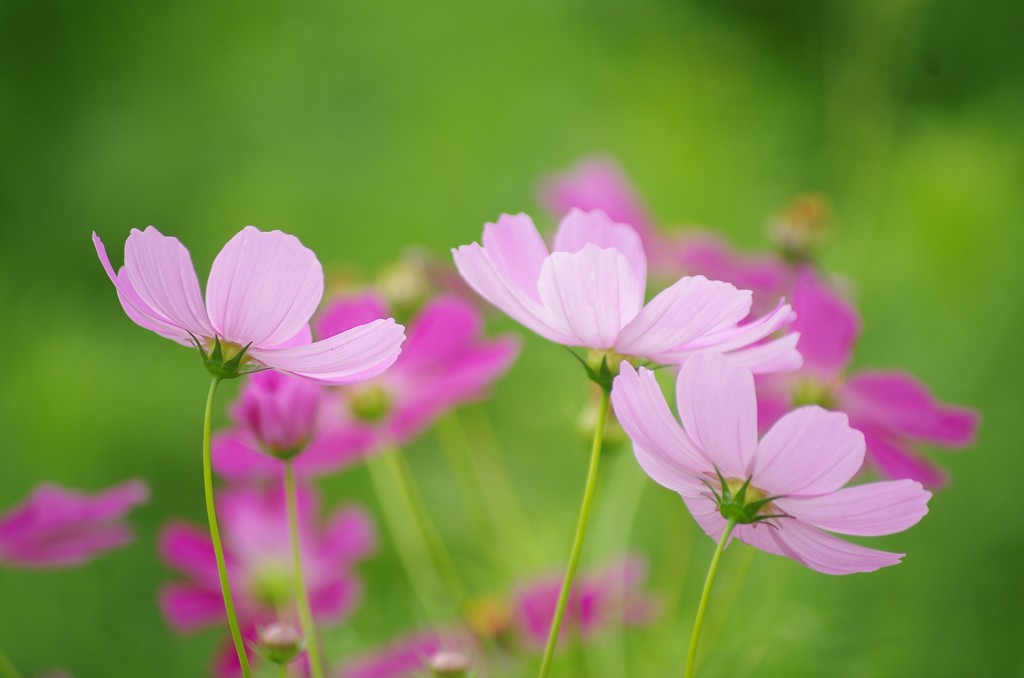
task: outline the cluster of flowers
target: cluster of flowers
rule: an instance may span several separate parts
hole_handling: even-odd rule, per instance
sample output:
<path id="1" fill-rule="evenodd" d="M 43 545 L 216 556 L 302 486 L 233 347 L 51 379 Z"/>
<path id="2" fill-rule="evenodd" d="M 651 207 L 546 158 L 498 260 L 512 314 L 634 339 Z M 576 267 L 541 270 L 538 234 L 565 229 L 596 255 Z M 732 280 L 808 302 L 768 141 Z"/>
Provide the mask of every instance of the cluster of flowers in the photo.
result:
<path id="1" fill-rule="evenodd" d="M 574 579 L 608 407 L 632 440 L 637 461 L 654 481 L 678 493 L 701 527 L 724 548 L 730 537 L 828 574 L 867 572 L 899 562 L 901 555 L 859 546 L 831 534 L 871 536 L 903 531 L 925 515 L 930 492 L 946 480 L 942 471 L 919 453 L 922 443 L 961 449 L 972 442 L 978 423 L 976 412 L 940 403 L 922 383 L 900 371 L 847 371 L 861 326 L 855 309 L 813 262 L 824 220 L 821 202 L 805 197 L 774 223 L 779 255 L 741 255 L 707 232 L 664 235 L 614 162 L 598 159 L 543 182 L 542 201 L 561 222 L 550 249 L 528 215 L 506 215 L 484 227 L 482 241 L 452 250 L 460 279 L 430 260 L 418 259 L 378 285 L 331 298 L 314 318 L 324 292 L 323 271 L 315 255 L 292 236 L 245 227 L 216 256 L 203 297 L 187 249 L 152 227 L 129 235 L 122 269 L 115 271 L 98 236 L 93 241 L 127 315 L 139 325 L 200 352 L 216 382 L 244 374 L 246 382 L 229 412 L 231 426 L 208 440 L 209 462 L 224 484 L 207 498 L 223 525 L 223 539 L 180 521 L 167 524 L 160 538 L 161 557 L 184 578 L 161 588 L 159 602 L 172 627 L 185 632 L 225 622 L 225 600 L 234 638 L 215 659 L 216 676 L 249 675 L 247 663 L 263 657 L 317 677 L 316 650 L 307 622 L 338 624 L 353 614 L 363 594 L 357 567 L 377 550 L 377 530 L 369 511 L 353 503 L 335 508 L 324 519 L 315 479 L 397 452 L 457 406 L 483 397 L 491 384 L 509 369 L 520 349 L 516 337 L 484 338 L 484 317 L 473 292 L 549 341 L 585 350 L 580 360 L 603 396 L 579 530 L 566 576 L 510 582 L 508 594 L 461 605 L 462 619 L 409 635 L 365 656 L 347 658 L 333 674 L 346 678 L 388 678 L 429 669 L 438 675 L 463 675 L 470 656 L 478 673 L 488 670 L 483 647 L 545 652 L 544 674 L 564 620 L 584 641 L 610 625 L 648 623 L 656 607 L 643 590 L 645 563 L 635 554 Z M 147 497 L 146 487 L 137 480 L 90 498 L 45 485 L 0 521 L 0 564 L 29 567 L 76 564 L 131 539 L 122 517 Z M 663 394 L 652 365 L 669 366 L 676 379 L 677 420 Z M 846 487 L 865 467 L 885 480 Z M 663 288 L 647 300 L 648 277 Z M 311 620 L 303 619 L 302 601 L 307 593 Z"/>

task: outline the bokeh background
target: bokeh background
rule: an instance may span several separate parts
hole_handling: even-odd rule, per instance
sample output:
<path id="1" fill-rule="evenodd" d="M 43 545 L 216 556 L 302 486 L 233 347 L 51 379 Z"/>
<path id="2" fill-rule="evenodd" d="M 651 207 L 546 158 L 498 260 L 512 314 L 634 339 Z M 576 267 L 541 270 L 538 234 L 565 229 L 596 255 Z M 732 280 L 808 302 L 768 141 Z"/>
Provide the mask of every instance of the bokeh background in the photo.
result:
<path id="1" fill-rule="evenodd" d="M 507 210 L 541 214 L 535 196 L 537 178 L 598 150 L 619 158 L 663 224 L 713 225 L 743 248 L 763 247 L 765 221 L 800 191 L 828 194 L 837 228 L 824 262 L 853 281 L 866 326 L 856 365 L 909 368 L 946 400 L 978 407 L 985 417 L 976 448 L 941 458 L 954 477 L 918 528 L 874 543 L 909 554 L 902 565 L 871 575 L 829 578 L 779 558 L 729 549 L 719 583 L 720 596 L 734 600 L 726 626 L 709 632 L 705 676 L 948 676 L 1024 674 L 1021 566 L 1024 555 L 1022 396 L 1024 152 L 1021 6 L 1011 2 L 783 0 L 776 1 L 429 3 L 279 2 L 95 2 L 8 0 L 0 4 L 0 293 L 4 371 L 0 395 L 0 508 L 15 504 L 42 478 L 91 491 L 137 475 L 151 482 L 154 499 L 132 517 L 140 535 L 134 545 L 71 572 L 0 571 L 0 643 L 29 677 L 60 665 L 81 678 L 203 676 L 221 632 L 177 638 L 157 612 L 155 587 L 172 576 L 155 555 L 155 534 L 171 515 L 203 522 L 198 428 L 207 378 L 194 355 L 132 324 L 123 314 L 88 242 L 95 228 L 118 260 L 128 229 L 153 224 L 189 245 L 202 279 L 219 247 L 245 223 L 293 232 L 330 265 L 373 272 L 414 243 L 438 252 L 478 238 L 482 223 Z M 480 411 L 491 417 L 549 567 L 564 559 L 584 473 L 586 444 L 571 429 L 584 394 L 581 371 L 562 349 L 527 335 L 523 356 Z M 661 676 L 679 673 L 692 611 L 712 544 L 694 530 L 678 499 L 643 479 L 629 453 L 609 457 L 588 562 L 598 562 L 628 541 L 652 558 L 652 589 L 683 592 L 678 624 L 602 645 L 588 662 L 590 676 Z M 387 541 L 365 567 L 366 601 L 348 626 L 331 632 L 327 643 L 341 655 L 385 639 L 412 623 L 407 586 Z M 479 570 L 480 550 L 430 434 L 408 450 L 432 508 L 460 560 Z M 376 511 L 361 468 L 324 482 L 332 501 L 363 499 Z M 622 501 L 639 506 L 632 531 L 620 523 Z M 693 543 L 689 568 L 676 545 Z"/>

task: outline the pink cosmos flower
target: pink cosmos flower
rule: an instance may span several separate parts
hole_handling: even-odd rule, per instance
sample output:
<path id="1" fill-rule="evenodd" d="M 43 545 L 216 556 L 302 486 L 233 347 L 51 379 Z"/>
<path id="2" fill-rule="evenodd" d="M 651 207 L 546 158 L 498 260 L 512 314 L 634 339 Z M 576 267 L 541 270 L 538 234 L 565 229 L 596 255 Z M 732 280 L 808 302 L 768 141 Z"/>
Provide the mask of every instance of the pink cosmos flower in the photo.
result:
<path id="1" fill-rule="evenodd" d="M 263 489 L 239 487 L 220 490 L 217 497 L 228 575 L 231 580 L 238 619 L 248 638 L 255 639 L 259 627 L 278 621 L 299 624 L 294 610 L 293 567 L 285 493 L 277 487 Z M 361 508 L 350 506 L 335 511 L 324 525 L 317 520 L 319 500 L 311 488 L 300 488 L 298 495 L 299 528 L 303 571 L 313 613 L 319 624 L 338 622 L 351 614 L 359 602 L 361 586 L 352 571 L 354 565 L 376 550 L 376 535 L 369 517 Z M 226 621 L 212 543 L 205 529 L 174 521 L 161 532 L 160 553 L 167 564 L 187 576 L 186 582 L 167 584 L 160 589 L 160 605 L 165 616 L 175 629 L 186 632 Z M 217 675 L 226 677 L 241 674 L 233 647 L 229 642 L 217 663 Z"/>
<path id="2" fill-rule="evenodd" d="M 230 410 L 234 427 L 216 434 L 211 442 L 213 466 L 220 475 L 233 480 L 249 480 L 281 477 L 284 472 L 284 459 L 292 458 L 295 472 L 301 477 L 311 477 L 333 472 L 359 459 L 361 451 L 370 445 L 372 436 L 362 429 L 341 425 L 332 411 L 333 400 L 329 397 L 327 387 L 305 379 L 267 370 L 251 376 L 245 384 L 238 400 Z"/>
<path id="3" fill-rule="evenodd" d="M 245 357 L 256 364 L 323 383 L 336 384 L 357 382 L 380 374 L 397 358 L 404 336 L 403 327 L 383 318 L 319 342 L 311 343 L 308 322 L 323 294 L 323 272 L 317 257 L 296 238 L 278 231 L 264 232 L 249 225 L 231 239 L 214 260 L 207 285 L 205 305 L 188 251 L 176 238 L 166 237 L 152 226 L 143 231 L 133 229 L 125 244 L 125 265 L 115 274 L 100 238 L 93 234 L 95 248 L 128 316 L 139 325 L 182 344 L 191 346 L 196 339 L 209 351 L 217 338 L 236 352 L 248 345 Z"/>
<path id="4" fill-rule="evenodd" d="M 30 568 L 67 567 L 81 564 L 102 553 L 129 543 L 134 536 L 124 520 L 130 509 L 147 502 L 150 490 L 143 481 L 133 480 L 93 495 L 68 490 L 52 484 L 44 484 L 36 488 L 24 502 L 0 517 L 0 566 Z"/>
<path id="5" fill-rule="evenodd" d="M 641 590 L 647 575 L 647 564 L 642 556 L 631 554 L 611 563 L 601 571 L 581 574 L 574 583 L 565 612 L 564 625 L 585 640 L 589 640 L 618 621 L 629 626 L 641 625 L 651 621 L 654 615 L 654 602 Z M 515 594 L 514 613 L 515 626 L 527 645 L 535 649 L 543 649 L 548 637 L 562 582 L 562 575 L 555 575 L 524 584 Z"/>
<path id="6" fill-rule="evenodd" d="M 743 325 L 738 324 L 751 310 L 751 293 L 701 276 L 683 278 L 644 304 L 648 260 L 636 231 L 629 226 L 615 223 L 600 211 L 585 213 L 573 209 L 563 220 L 554 241 L 554 252 L 549 251 L 528 215 L 502 215 L 498 222 L 485 224 L 482 246 L 476 243 L 453 250 L 456 266 L 470 285 L 488 301 L 541 336 L 558 343 L 672 364 L 678 363 L 703 350 L 728 351 L 730 358 L 761 373 L 798 367 L 801 359 L 795 349 L 797 336 L 791 334 L 757 345 L 792 319 L 791 308 L 780 301 L 774 312 Z"/>
<path id="7" fill-rule="evenodd" d="M 456 632 L 421 631 L 401 637 L 381 648 L 369 651 L 346 662 L 337 678 L 419 678 L 429 675 L 427 668 L 431 658 L 442 652 L 455 651 L 470 657 L 476 654 L 472 641 L 464 634 Z"/>
<path id="8" fill-rule="evenodd" d="M 849 426 L 846 415 L 811 406 L 799 408 L 782 417 L 758 443 L 756 401 L 752 374 L 715 354 L 702 354 L 685 363 L 678 376 L 677 399 L 682 426 L 674 419 L 653 373 L 643 368 L 638 372 L 626 364 L 613 386 L 612 401 L 620 421 L 632 439 L 637 460 L 654 481 L 679 493 L 701 527 L 715 540 L 720 539 L 727 523 L 723 513 L 738 518 L 733 536 L 764 551 L 794 559 L 812 569 L 829 574 L 867 572 L 898 563 L 903 555 L 863 547 L 833 536 L 830 532 L 862 536 L 884 535 L 902 531 L 917 523 L 925 515 L 930 494 L 912 480 L 887 481 L 843 488 L 864 462 L 864 436 Z"/>
<path id="9" fill-rule="evenodd" d="M 862 325 L 857 311 L 811 269 L 805 267 L 797 275 L 793 304 L 799 316 L 792 326 L 801 335 L 797 347 L 805 358 L 800 372 L 757 378 L 759 419 L 763 427 L 772 424 L 793 404 L 815 403 L 847 413 L 852 426 L 865 435 L 868 462 L 886 477 L 914 479 L 934 488 L 941 486 L 946 480 L 944 473 L 936 466 L 918 455 L 916 449 L 923 444 L 959 449 L 973 444 L 979 420 L 978 412 L 968 408 L 946 405 L 938 401 L 927 386 L 905 372 L 875 370 L 858 372 L 848 377 L 846 372 Z"/>

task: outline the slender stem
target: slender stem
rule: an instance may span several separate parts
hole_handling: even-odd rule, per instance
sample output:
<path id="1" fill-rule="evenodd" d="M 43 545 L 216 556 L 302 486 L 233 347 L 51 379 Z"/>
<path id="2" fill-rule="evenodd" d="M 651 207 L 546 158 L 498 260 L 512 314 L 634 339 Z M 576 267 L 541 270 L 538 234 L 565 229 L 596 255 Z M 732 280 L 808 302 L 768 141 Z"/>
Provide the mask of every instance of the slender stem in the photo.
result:
<path id="1" fill-rule="evenodd" d="M 294 584 L 302 629 L 307 645 L 307 654 L 313 678 L 324 678 L 314 620 L 304 579 L 302 567 L 295 477 L 293 463 L 290 458 L 285 465 L 285 488 L 287 501 L 289 526 L 293 559 Z"/>
<path id="2" fill-rule="evenodd" d="M 211 382 L 205 410 L 203 436 L 203 465 L 206 506 L 210 532 L 214 548 L 221 589 L 230 630 L 244 678 L 251 678 L 252 675 L 234 607 L 230 586 L 226 569 L 225 560 L 216 513 L 214 498 L 211 459 L 211 434 L 213 406 L 216 392 L 220 379 L 215 376 Z"/>
<path id="3" fill-rule="evenodd" d="M 288 667 L 284 664 L 279 664 L 279 678 L 289 678 L 289 674 Z"/>
<path id="4" fill-rule="evenodd" d="M 4 652 L 0 648 L 0 678 L 21 678 L 21 676 L 11 661 Z"/>
<path id="5" fill-rule="evenodd" d="M 736 524 L 735 520 L 729 519 L 726 524 L 724 531 L 718 543 L 711 562 L 697 611 L 688 652 L 685 674 L 685 678 L 691 678 L 694 672 L 696 655 L 704 617 L 710 596 L 710 592 L 715 578 L 721 557 L 730 535 Z"/>
<path id="6" fill-rule="evenodd" d="M 397 449 L 384 454 L 386 464 L 401 493 L 403 504 L 413 520 L 443 581 L 460 607 L 468 598 L 467 591 L 454 561 L 448 552 L 438 531 L 430 519 L 421 495 L 418 490 L 411 470 L 404 456 Z"/>
<path id="7" fill-rule="evenodd" d="M 595 491 L 605 424 L 610 398 L 610 390 L 603 389 L 594 436 L 585 488 L 577 526 L 564 579 L 556 607 L 538 678 L 543 678 L 549 674 L 563 617 L 568 600 L 583 544 Z"/>

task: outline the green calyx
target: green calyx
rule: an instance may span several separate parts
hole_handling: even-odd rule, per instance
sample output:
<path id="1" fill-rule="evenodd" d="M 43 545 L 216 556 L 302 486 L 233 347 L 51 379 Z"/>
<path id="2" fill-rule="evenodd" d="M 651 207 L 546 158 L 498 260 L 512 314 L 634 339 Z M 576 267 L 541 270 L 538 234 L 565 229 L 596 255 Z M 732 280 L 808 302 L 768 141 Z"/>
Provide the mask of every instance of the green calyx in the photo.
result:
<path id="1" fill-rule="evenodd" d="M 828 385 L 816 380 L 806 379 L 798 382 L 793 393 L 793 406 L 797 407 L 809 405 L 818 405 L 827 409 L 834 408 L 834 400 L 831 389 Z"/>
<path id="2" fill-rule="evenodd" d="M 357 390 L 351 397 L 349 403 L 350 410 L 353 416 L 361 421 L 369 423 L 376 423 L 382 420 L 391 412 L 392 400 L 387 390 L 380 386 L 369 386 L 369 387 Z"/>
<path id="3" fill-rule="evenodd" d="M 214 377 L 221 380 L 235 378 L 258 370 L 240 370 L 246 363 L 246 354 L 252 343 L 241 346 L 231 342 L 221 342 L 220 337 L 215 337 L 212 349 L 208 350 L 196 336 L 190 334 L 194 345 L 199 350 L 206 368 Z"/>
<path id="4" fill-rule="evenodd" d="M 584 368 L 589 378 L 606 392 L 610 392 L 614 378 L 619 374 L 621 363 L 628 358 L 610 349 L 590 349 L 586 359 L 581 357 L 570 349 L 570 353 L 579 361 Z"/>
<path id="5" fill-rule="evenodd" d="M 710 482 L 701 479 L 711 492 L 723 518 L 730 520 L 737 524 L 750 524 L 762 522 L 777 518 L 788 517 L 783 513 L 774 513 L 772 503 L 780 496 L 768 496 L 762 491 L 750 485 L 750 480 L 725 479 L 716 467 L 715 471 L 719 481 L 719 487 L 717 491 Z"/>

